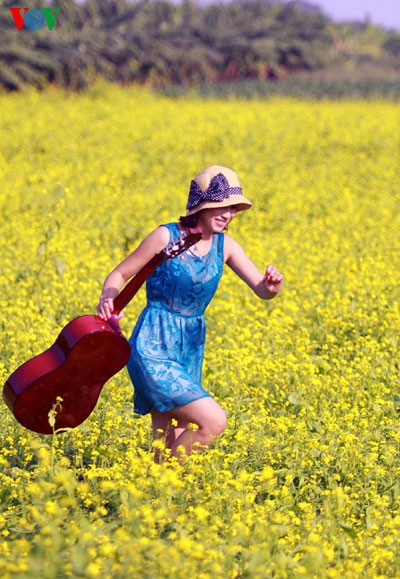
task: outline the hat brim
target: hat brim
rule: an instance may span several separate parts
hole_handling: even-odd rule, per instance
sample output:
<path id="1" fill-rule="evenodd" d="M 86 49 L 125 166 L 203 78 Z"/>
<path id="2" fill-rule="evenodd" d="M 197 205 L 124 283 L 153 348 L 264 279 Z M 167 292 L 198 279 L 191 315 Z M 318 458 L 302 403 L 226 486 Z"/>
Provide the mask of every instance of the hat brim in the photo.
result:
<path id="1" fill-rule="evenodd" d="M 252 203 L 242 195 L 232 195 L 220 201 L 206 201 L 187 211 L 186 216 L 192 215 L 204 209 L 217 208 L 222 207 L 226 207 L 234 205 L 237 206 L 238 211 L 243 211 L 252 208 Z"/>

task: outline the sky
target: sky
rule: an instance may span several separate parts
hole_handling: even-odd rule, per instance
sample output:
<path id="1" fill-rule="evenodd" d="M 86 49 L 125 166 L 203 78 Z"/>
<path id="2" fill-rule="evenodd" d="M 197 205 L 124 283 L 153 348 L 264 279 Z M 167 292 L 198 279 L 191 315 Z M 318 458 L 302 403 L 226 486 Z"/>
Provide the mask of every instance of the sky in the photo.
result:
<path id="1" fill-rule="evenodd" d="M 364 20 L 367 16 L 373 25 L 381 25 L 387 28 L 392 28 L 400 30 L 400 0 L 309 0 L 314 4 L 318 5 L 324 12 L 328 16 L 338 21 L 347 20 Z"/>

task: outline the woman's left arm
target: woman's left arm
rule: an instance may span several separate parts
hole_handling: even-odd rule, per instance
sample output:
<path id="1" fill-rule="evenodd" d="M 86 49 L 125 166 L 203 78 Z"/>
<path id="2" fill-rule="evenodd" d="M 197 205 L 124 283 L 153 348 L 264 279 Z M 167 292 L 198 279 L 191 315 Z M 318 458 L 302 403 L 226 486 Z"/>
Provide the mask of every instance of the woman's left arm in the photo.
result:
<path id="1" fill-rule="evenodd" d="M 279 292 L 283 283 L 283 277 L 273 265 L 268 265 L 264 276 L 257 267 L 246 254 L 242 247 L 231 237 L 225 233 L 224 246 L 224 259 L 227 264 L 254 292 L 261 299 L 269 300 L 275 297 Z"/>

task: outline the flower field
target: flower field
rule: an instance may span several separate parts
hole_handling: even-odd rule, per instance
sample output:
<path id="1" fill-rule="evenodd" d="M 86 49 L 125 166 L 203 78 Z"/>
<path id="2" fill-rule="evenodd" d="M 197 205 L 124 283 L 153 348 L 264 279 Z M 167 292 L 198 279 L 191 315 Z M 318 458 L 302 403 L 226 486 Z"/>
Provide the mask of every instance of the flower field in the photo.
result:
<path id="1" fill-rule="evenodd" d="M 254 208 L 236 217 L 229 230 L 261 269 L 271 262 L 285 275 L 285 286 L 276 300 L 263 303 L 227 268 L 208 312 L 204 384 L 228 412 L 228 428 L 206 453 L 193 455 L 184 465 L 152 462 L 150 418 L 133 416 L 131 386 L 125 369 L 105 384 L 98 404 L 90 418 L 75 430 L 51 436 L 38 435 L 19 426 L 2 400 L 0 404 L 0 576 L 7 578 L 117 577 L 160 578 L 400 578 L 400 381 L 399 376 L 400 104 L 379 101 L 309 102 L 278 98 L 264 101 L 171 99 L 141 89 L 99 86 L 82 95 L 51 91 L 0 96 L 1 309 L 0 383 L 24 361 L 48 348 L 71 318 L 94 311 L 105 275 L 156 225 L 177 219 L 184 211 L 190 179 L 207 165 L 218 163 L 235 169 Z M 127 337 L 146 300 L 142 289 L 126 309 L 121 325 Z"/>

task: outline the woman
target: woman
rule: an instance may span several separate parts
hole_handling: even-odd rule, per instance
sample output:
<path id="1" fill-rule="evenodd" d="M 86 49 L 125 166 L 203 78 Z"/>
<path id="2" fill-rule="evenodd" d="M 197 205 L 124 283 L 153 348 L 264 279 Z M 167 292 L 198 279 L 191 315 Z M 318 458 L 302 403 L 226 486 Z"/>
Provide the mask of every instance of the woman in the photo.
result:
<path id="1" fill-rule="evenodd" d="M 223 409 L 201 386 L 201 377 L 205 337 L 204 312 L 215 292 L 225 263 L 262 299 L 268 300 L 274 298 L 282 287 L 283 277 L 274 266 L 269 265 L 264 276 L 236 241 L 224 232 L 236 214 L 251 207 L 251 202 L 243 196 L 236 173 L 230 169 L 215 165 L 205 169 L 191 182 L 186 215 L 178 222 L 160 226 L 148 235 L 133 252 L 109 274 L 105 281 L 98 307 L 98 313 L 104 319 L 109 319 L 113 311 L 113 300 L 127 281 L 139 271 L 144 264 L 182 232 L 199 231 L 203 234 L 200 241 L 177 257 L 164 261 L 147 280 L 147 305 L 141 314 L 130 339 L 131 357 L 127 367 L 134 386 L 134 410 L 141 415 L 151 412 L 154 438 L 165 437 L 165 443 L 172 456 L 179 456 L 183 448 L 187 456 L 195 448 L 205 448 L 224 431 L 226 424 L 226 415 Z"/>

